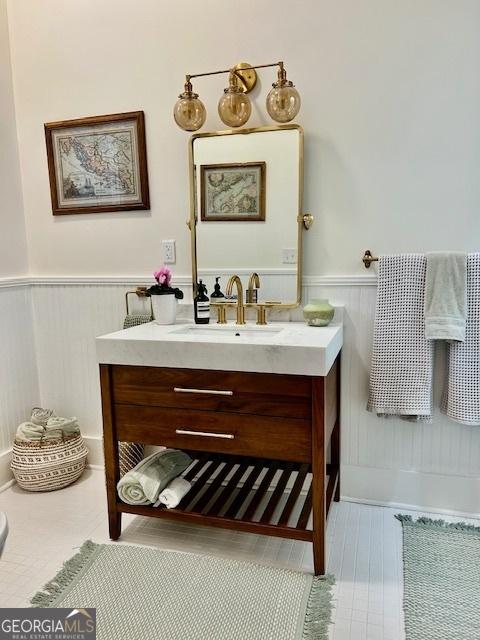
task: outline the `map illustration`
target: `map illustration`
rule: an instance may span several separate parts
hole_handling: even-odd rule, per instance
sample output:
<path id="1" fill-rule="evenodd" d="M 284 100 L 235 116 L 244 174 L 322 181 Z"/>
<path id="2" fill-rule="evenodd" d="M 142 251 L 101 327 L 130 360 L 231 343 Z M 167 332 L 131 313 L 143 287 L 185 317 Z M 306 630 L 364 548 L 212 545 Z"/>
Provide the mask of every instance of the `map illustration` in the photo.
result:
<path id="1" fill-rule="evenodd" d="M 81 199 L 92 199 L 96 200 L 121 196 L 137 196 L 137 191 L 133 131 L 129 129 L 121 130 L 117 129 L 113 131 L 101 130 L 97 133 L 77 133 L 70 135 L 62 135 L 57 138 L 57 161 L 59 161 L 62 194 L 64 202 Z"/>
<path id="2" fill-rule="evenodd" d="M 264 219 L 264 202 L 265 194 L 264 179 L 265 163 L 256 163 L 251 165 L 221 166 L 202 166 L 202 220 L 241 220 L 250 219 L 255 220 Z"/>

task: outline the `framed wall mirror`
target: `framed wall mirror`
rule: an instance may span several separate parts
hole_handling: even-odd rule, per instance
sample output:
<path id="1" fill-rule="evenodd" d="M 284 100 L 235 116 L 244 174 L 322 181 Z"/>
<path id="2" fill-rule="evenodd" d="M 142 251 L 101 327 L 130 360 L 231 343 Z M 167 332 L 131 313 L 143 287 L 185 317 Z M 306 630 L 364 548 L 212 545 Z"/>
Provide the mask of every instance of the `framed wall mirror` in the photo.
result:
<path id="1" fill-rule="evenodd" d="M 270 306 L 295 307 L 301 303 L 303 205 L 303 129 L 298 125 L 291 124 L 279 126 L 196 134 L 191 137 L 189 150 L 191 207 L 189 225 L 191 233 L 192 257 L 192 273 L 194 288 L 201 278 L 211 295 L 217 276 L 223 292 L 230 276 L 235 274 L 240 277 L 246 290 L 250 275 L 255 271 L 259 276 L 258 302 Z"/>

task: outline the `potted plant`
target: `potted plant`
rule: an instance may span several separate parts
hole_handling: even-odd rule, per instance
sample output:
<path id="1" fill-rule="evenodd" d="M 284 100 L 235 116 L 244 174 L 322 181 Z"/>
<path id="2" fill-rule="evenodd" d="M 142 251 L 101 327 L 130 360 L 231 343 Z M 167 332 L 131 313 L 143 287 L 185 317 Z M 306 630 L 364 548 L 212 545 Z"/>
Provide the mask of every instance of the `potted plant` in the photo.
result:
<path id="1" fill-rule="evenodd" d="M 183 293 L 180 289 L 171 287 L 172 273 L 167 267 L 163 267 L 153 274 L 157 284 L 151 286 L 147 291 L 147 295 L 151 297 L 154 320 L 158 324 L 165 325 L 174 324 L 176 319 L 177 299 L 183 299 Z"/>

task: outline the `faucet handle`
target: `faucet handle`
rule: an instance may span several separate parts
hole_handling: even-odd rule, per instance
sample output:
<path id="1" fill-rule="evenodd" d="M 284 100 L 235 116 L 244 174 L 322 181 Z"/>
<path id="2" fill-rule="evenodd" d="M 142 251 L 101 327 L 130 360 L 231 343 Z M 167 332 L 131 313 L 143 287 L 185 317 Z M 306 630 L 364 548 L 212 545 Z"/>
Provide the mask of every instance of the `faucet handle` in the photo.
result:
<path id="1" fill-rule="evenodd" d="M 260 304 L 256 306 L 257 312 L 257 319 L 256 324 L 259 325 L 265 325 L 267 324 L 266 315 L 266 306 L 261 304 Z"/>
<path id="2" fill-rule="evenodd" d="M 226 309 L 227 311 L 227 303 L 213 303 L 211 306 L 215 307 L 217 311 L 217 324 L 227 324 Z"/>

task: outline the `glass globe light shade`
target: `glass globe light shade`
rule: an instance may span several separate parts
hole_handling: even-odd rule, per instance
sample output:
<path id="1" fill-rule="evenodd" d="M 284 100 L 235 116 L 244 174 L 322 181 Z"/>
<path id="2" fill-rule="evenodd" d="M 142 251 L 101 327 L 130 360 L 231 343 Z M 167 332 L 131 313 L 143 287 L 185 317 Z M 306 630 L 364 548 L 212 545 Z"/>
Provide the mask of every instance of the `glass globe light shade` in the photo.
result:
<path id="1" fill-rule="evenodd" d="M 249 98 L 237 84 L 233 73 L 230 77 L 230 82 L 229 87 L 224 90 L 224 94 L 221 97 L 218 104 L 218 112 L 221 119 L 226 125 L 234 128 L 239 127 L 247 122 L 251 114 L 251 103 Z"/>
<path id="2" fill-rule="evenodd" d="M 300 109 L 301 103 L 300 95 L 291 82 L 287 81 L 287 84 L 280 86 L 276 82 L 266 98 L 266 108 L 271 118 L 276 121 L 282 123 L 287 123 L 294 119 Z"/>
<path id="3" fill-rule="evenodd" d="M 196 93 L 193 92 L 191 82 L 185 83 L 185 91 L 180 95 L 178 100 L 175 104 L 173 113 L 175 121 L 179 127 L 186 131 L 196 131 L 204 124 L 206 117 L 206 109 Z"/>

